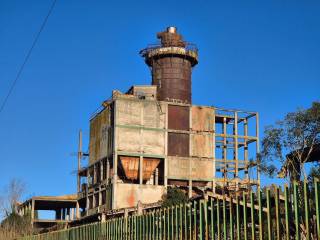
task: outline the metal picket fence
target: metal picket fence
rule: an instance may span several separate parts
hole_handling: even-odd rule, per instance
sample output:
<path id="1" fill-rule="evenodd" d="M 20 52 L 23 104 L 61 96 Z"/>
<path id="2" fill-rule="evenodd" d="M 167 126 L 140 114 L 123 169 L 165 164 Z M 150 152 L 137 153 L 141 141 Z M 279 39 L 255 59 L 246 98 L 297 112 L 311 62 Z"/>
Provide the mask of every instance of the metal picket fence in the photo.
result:
<path id="1" fill-rule="evenodd" d="M 251 240 L 255 239 L 264 240 L 282 239 L 287 240 L 309 240 L 320 239 L 320 183 L 316 178 L 313 182 L 295 183 L 290 187 L 273 187 L 254 192 L 244 193 L 240 196 L 214 195 L 205 200 L 200 200 L 148 212 L 142 215 L 135 215 L 110 219 L 103 223 L 89 224 L 64 230 L 37 235 L 24 237 L 22 240 L 125 240 L 159 239 L 180 240 L 214 239 L 219 240 Z"/>

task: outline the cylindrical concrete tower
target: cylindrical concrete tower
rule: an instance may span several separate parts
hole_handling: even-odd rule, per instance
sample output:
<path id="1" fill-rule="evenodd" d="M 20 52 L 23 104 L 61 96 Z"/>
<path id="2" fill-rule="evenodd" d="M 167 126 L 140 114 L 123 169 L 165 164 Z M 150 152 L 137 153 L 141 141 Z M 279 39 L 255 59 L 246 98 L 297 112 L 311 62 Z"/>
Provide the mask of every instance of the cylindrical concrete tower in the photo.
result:
<path id="1" fill-rule="evenodd" d="M 191 103 L 191 81 L 192 67 L 198 63 L 198 51 L 195 46 L 184 41 L 181 35 L 177 33 L 177 29 L 174 27 L 168 27 L 166 31 L 157 34 L 157 38 L 160 39 L 160 44 L 143 49 L 140 53 L 145 59 L 146 64 L 151 67 L 152 77 L 152 85 L 157 85 L 157 99 L 161 101 L 169 101 L 185 103 Z"/>

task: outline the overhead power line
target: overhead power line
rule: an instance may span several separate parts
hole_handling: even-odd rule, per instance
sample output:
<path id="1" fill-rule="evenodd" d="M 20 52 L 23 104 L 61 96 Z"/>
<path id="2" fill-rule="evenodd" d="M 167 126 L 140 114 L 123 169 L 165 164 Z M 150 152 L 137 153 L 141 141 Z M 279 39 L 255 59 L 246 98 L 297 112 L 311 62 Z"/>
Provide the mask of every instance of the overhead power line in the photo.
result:
<path id="1" fill-rule="evenodd" d="M 44 19 L 36 36 L 32 43 L 31 47 L 30 47 L 24 60 L 21 66 L 20 67 L 18 72 L 14 80 L 11 85 L 7 94 L 4 100 L 1 105 L 0 110 L 0 115 L 3 110 L 5 106 L 17 83 L 25 66 L 29 59 L 33 50 L 36 45 L 41 34 L 44 29 L 49 18 L 54 8 L 57 1 L 58 0 L 53 0 L 53 1 L 45 18 Z"/>

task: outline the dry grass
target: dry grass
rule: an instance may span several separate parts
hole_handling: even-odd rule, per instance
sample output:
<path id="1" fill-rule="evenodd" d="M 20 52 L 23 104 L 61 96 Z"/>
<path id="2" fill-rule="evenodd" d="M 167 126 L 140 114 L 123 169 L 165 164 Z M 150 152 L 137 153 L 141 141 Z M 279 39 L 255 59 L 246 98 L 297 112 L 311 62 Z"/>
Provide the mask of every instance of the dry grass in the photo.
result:
<path id="1" fill-rule="evenodd" d="M 17 239 L 20 235 L 16 232 L 8 229 L 0 228 L 0 240 L 12 240 Z"/>

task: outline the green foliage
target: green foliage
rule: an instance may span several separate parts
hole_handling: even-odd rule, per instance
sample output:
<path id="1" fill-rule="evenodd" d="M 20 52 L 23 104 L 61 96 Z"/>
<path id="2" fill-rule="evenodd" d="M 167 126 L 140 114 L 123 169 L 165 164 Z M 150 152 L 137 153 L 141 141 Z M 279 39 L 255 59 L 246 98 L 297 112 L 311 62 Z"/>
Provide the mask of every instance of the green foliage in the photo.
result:
<path id="1" fill-rule="evenodd" d="M 185 203 L 188 201 L 188 198 L 184 192 L 178 188 L 169 187 L 167 190 L 167 194 L 163 196 L 163 201 L 162 205 L 163 207 L 167 207 L 178 204 Z"/>
<path id="2" fill-rule="evenodd" d="M 302 170 L 305 178 L 307 176 L 305 172 L 304 165 L 308 160 L 315 144 L 320 143 L 320 102 L 313 102 L 311 107 L 307 109 L 301 109 L 287 114 L 282 121 L 280 121 L 273 125 L 266 127 L 264 133 L 264 137 L 262 140 L 262 148 L 260 157 L 261 161 L 261 168 L 262 172 L 270 176 L 274 176 L 276 172 L 280 172 L 279 176 L 286 177 L 290 176 L 292 180 L 300 180 L 300 171 Z M 276 162 L 280 162 L 281 168 L 276 167 Z"/>

